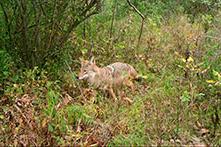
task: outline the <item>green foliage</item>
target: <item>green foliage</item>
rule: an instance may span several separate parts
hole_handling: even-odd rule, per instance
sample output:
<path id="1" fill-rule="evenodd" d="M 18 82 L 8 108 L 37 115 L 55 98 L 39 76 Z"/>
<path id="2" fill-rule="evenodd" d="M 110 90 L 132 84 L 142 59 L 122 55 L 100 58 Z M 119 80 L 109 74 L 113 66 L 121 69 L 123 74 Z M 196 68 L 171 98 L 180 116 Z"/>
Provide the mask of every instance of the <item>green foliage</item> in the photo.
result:
<path id="1" fill-rule="evenodd" d="M 78 105 L 72 105 L 68 107 L 64 110 L 64 114 L 67 114 L 68 123 L 71 124 L 75 124 L 75 126 L 77 122 L 81 121 L 85 124 L 87 125 L 92 123 L 93 122 L 92 119 L 93 121 L 92 117 L 87 114 L 88 113 L 85 107 Z"/>
<path id="2" fill-rule="evenodd" d="M 81 24 L 73 33 L 69 33 L 70 25 L 85 18 L 81 14 L 89 2 L 97 2 L 99 1 L 51 1 L 43 2 L 27 1 L 23 4 L 18 1 L 10 1 L 2 0 L 0 14 L 0 44 L 4 45 L 0 49 L 0 91 L 2 94 L 0 100 L 0 146 L 10 145 L 15 146 L 31 145 L 44 146 L 48 145 L 57 146 L 103 146 L 107 145 L 112 146 L 180 146 L 185 145 L 189 146 L 210 144 L 216 146 L 220 146 L 221 100 L 220 102 L 221 80 L 220 32 L 221 20 L 215 13 L 219 11 L 219 0 L 189 0 L 185 1 L 169 0 L 130 0 L 146 17 L 139 47 L 137 47 L 137 40 L 140 29 L 140 18 L 129 6 L 125 0 L 107 0 L 102 3 L 102 12 Z M 134 82 L 136 87 L 134 92 L 127 88 L 120 90 L 116 102 L 97 89 L 91 89 L 84 83 L 79 82 L 76 78 L 76 74 L 79 70 L 80 64 L 79 58 L 89 59 L 90 56 L 95 56 L 96 62 L 100 67 L 117 61 L 129 63 L 138 71 L 141 81 Z M 26 7 L 27 24 L 28 30 L 24 36 L 24 22 L 22 6 Z M 26 66 L 33 69 L 14 67 L 14 62 L 18 64 L 24 62 Z M 11 30 L 7 28 L 4 11 L 8 14 Z M 100 9 L 98 3 L 85 14 Z M 69 34 L 61 46 L 60 42 L 65 35 Z M 26 36 L 28 48 L 23 43 Z M 45 60 L 44 55 L 50 56 Z M 45 66 L 35 66 L 41 64 Z"/>
<path id="3" fill-rule="evenodd" d="M 146 139 L 145 134 L 141 134 L 138 132 L 133 133 L 135 134 L 129 134 L 126 136 L 121 135 L 117 136 L 113 139 L 109 145 L 110 146 L 142 146 L 146 144 Z"/>
<path id="4" fill-rule="evenodd" d="M 5 50 L 1 49 L 0 50 L 0 70 L 1 68 L 0 73 L 0 83 L 1 83 L 6 79 L 9 77 L 10 73 L 10 68 L 12 63 L 10 59 L 10 57 Z"/>
<path id="5" fill-rule="evenodd" d="M 184 91 L 181 97 L 181 101 L 184 103 L 188 103 L 191 99 L 191 98 L 188 92 L 186 91 Z"/>
<path id="6" fill-rule="evenodd" d="M 71 105 L 66 107 L 61 109 L 62 110 L 56 111 L 57 110 L 53 109 L 52 112 L 55 112 L 52 120 L 48 125 L 48 130 L 56 135 L 58 132 L 65 133 L 72 130 L 73 129 L 72 127 L 73 125 L 75 130 L 77 126 L 81 124 L 85 125 L 89 125 L 93 123 L 93 119 L 90 115 L 89 117 L 87 110 L 86 111 L 85 107 L 78 105 Z M 51 108 L 50 103 L 49 105 L 46 112 L 50 110 L 49 108 Z M 52 107 L 54 108 L 56 107 Z"/>
<path id="7" fill-rule="evenodd" d="M 221 1 L 219 0 L 186 0 L 181 2 L 184 8 L 187 13 L 187 14 L 191 14 L 193 17 L 197 15 L 198 14 L 202 13 L 206 14 L 204 13 L 209 13 L 213 14 L 218 10 L 216 9 L 220 8 Z"/>
<path id="8" fill-rule="evenodd" d="M 82 22 L 99 11 L 101 6 L 101 1 L 89 1 L 91 2 L 83 1 L 85 2 L 77 1 L 67 1 L 69 0 L 53 2 L 53 1 L 42 2 L 30 1 L 10 1 L 4 0 L 0 2 L 1 10 L 1 18 L 0 25 L 4 24 L 1 35 L 4 35 L 5 37 L 2 43 L 6 50 L 11 56 L 17 65 L 22 65 L 29 68 L 33 68 L 35 66 L 41 66 L 45 64 L 48 59 L 53 59 L 60 56 L 61 51 L 63 51 L 64 44 L 66 43 L 70 36 L 73 30 Z"/>
<path id="9" fill-rule="evenodd" d="M 55 91 L 51 89 L 50 88 L 47 94 L 47 108 L 45 110 L 46 117 L 47 115 L 50 119 L 51 118 L 55 117 L 56 113 L 56 109 L 55 108 L 58 103 L 59 93 L 58 93 Z"/>

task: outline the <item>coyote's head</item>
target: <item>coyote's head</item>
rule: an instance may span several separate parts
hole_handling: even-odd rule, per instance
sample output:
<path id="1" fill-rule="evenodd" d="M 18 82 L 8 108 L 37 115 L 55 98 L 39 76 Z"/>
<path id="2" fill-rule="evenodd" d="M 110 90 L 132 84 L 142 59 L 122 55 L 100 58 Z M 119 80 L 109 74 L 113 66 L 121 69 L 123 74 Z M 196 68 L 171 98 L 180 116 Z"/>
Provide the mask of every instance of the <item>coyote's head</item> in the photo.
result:
<path id="1" fill-rule="evenodd" d="M 93 58 L 93 56 L 90 61 L 86 60 L 81 60 L 81 66 L 80 71 L 78 75 L 78 79 L 80 80 L 84 80 L 91 81 L 89 80 L 94 79 L 95 76 L 97 71 L 98 71 L 99 68 L 97 67 L 95 62 Z"/>

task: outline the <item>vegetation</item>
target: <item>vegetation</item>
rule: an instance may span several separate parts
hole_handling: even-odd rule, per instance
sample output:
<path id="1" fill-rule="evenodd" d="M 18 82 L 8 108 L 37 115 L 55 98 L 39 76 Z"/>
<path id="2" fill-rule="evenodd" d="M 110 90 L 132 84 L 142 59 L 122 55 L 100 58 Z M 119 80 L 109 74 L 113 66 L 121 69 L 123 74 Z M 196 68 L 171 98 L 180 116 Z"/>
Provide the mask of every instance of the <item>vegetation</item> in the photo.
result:
<path id="1" fill-rule="evenodd" d="M 166 146 L 179 145 L 202 145 L 221 146 L 221 46 L 220 37 L 221 18 L 221 0 L 187 0 L 183 1 L 171 0 L 108 0 L 64 1 L 0 0 L 0 146 L 12 145 L 10 146 L 31 145 L 39 146 L 54 145 L 66 146 L 80 145 L 85 146 L 92 145 L 123 146 L 160 145 Z M 135 67 L 142 79 L 136 82 L 136 89 L 134 93 L 125 87 L 125 93 L 115 102 L 101 91 L 93 89 L 85 83 L 77 80 L 76 76 L 80 69 L 80 58 L 88 59 L 94 55 L 97 65 L 102 66 L 118 61 L 129 63 Z M 131 99 L 133 103 L 128 103 L 127 99 Z"/>

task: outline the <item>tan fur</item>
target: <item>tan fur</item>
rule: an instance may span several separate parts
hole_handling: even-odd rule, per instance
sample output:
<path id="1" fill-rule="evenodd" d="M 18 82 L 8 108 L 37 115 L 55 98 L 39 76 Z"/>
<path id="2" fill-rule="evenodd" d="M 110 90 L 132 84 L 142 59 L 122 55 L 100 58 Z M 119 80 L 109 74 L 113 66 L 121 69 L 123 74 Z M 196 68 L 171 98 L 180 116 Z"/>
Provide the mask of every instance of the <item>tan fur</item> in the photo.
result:
<path id="1" fill-rule="evenodd" d="M 98 67 L 94 61 L 92 61 L 93 59 L 91 61 L 83 60 L 82 60 L 81 64 L 81 68 L 79 73 L 78 76 L 80 80 L 85 80 L 90 84 L 96 87 L 97 88 L 108 91 L 111 96 L 116 100 L 117 99 L 115 94 L 114 91 L 114 90 L 118 91 L 118 89 L 124 85 L 125 85 L 131 88 L 133 92 L 134 88 L 134 86 L 132 80 L 137 78 L 137 73 L 135 69 L 130 65 L 125 63 L 118 62 L 114 63 L 102 68 Z"/>

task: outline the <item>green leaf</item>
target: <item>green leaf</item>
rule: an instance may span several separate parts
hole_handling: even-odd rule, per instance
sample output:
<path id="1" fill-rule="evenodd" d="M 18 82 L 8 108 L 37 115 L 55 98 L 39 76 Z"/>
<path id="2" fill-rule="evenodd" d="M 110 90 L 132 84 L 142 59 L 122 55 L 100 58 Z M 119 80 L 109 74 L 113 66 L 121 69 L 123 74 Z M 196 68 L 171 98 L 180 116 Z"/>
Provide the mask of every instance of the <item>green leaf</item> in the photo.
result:
<path id="1" fill-rule="evenodd" d="M 50 124 L 48 126 L 48 130 L 49 132 L 53 132 L 54 131 L 54 127 Z"/>
<path id="2" fill-rule="evenodd" d="M 190 96 L 188 91 L 184 91 L 183 95 L 181 97 L 181 101 L 185 103 L 185 102 L 189 102 L 191 97 Z"/>

